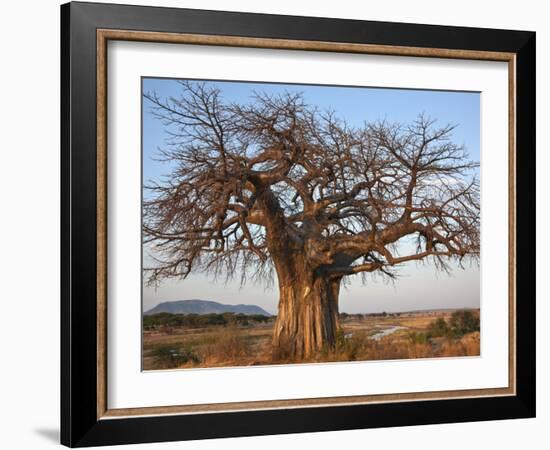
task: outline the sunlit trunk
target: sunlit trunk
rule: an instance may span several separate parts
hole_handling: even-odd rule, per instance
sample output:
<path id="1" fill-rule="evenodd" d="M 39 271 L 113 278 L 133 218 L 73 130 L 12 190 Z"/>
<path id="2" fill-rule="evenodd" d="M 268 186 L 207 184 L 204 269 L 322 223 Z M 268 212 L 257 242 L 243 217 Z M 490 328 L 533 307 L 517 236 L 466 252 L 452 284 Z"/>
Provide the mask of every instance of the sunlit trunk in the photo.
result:
<path id="1" fill-rule="evenodd" d="M 273 355 L 275 359 L 288 359 L 293 360 L 312 359 L 320 350 L 331 350 L 335 346 L 338 327 L 338 300 L 340 285 L 340 279 L 330 279 L 325 276 L 316 275 L 304 269 L 303 265 L 295 264 L 286 268 L 276 263 L 279 282 L 279 290 L 280 294 L 278 312 L 273 335 Z"/>

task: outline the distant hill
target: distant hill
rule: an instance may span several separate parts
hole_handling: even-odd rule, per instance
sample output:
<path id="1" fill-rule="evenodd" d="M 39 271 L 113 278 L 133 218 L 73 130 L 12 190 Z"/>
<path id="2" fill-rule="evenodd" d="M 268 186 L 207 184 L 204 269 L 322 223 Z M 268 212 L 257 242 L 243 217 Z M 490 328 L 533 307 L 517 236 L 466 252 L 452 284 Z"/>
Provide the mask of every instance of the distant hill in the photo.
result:
<path id="1" fill-rule="evenodd" d="M 146 315 L 150 315 L 164 312 L 175 314 L 207 314 L 214 313 L 219 314 L 229 312 L 238 314 L 253 315 L 258 314 L 268 316 L 273 315 L 256 305 L 246 305 L 242 304 L 236 305 L 232 305 L 222 304 L 218 302 L 196 299 L 187 300 L 163 302 L 143 313 Z"/>

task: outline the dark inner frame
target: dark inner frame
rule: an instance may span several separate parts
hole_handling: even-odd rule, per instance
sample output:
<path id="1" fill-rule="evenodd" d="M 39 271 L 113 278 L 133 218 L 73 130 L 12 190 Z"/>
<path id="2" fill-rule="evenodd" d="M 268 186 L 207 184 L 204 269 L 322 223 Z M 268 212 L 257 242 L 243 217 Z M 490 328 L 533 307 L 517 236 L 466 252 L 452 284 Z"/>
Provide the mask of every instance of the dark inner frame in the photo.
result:
<path id="1" fill-rule="evenodd" d="M 85 3 L 72 3 L 61 6 L 61 293 L 61 443 L 70 446 L 83 446 L 338 430 L 361 428 L 534 417 L 535 411 L 535 33 L 530 32 L 270 15 Z M 510 396 L 321 407 L 107 419 L 97 419 L 97 300 L 96 151 L 96 32 L 98 28 L 301 40 L 505 52 L 516 53 L 516 299 L 516 395 Z"/>

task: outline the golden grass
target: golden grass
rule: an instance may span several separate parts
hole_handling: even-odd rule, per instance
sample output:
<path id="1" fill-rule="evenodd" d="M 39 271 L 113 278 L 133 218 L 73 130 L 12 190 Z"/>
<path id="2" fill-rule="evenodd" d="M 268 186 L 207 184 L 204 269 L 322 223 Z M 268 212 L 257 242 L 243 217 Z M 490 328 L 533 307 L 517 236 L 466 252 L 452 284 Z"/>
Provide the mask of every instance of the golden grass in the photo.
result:
<path id="1" fill-rule="evenodd" d="M 476 356 L 480 354 L 480 332 L 471 333 L 459 339 L 442 338 L 420 341 L 414 335 L 426 330 L 427 326 L 438 317 L 448 318 L 450 313 L 443 312 L 437 314 L 396 317 L 368 317 L 364 319 L 347 319 L 342 321 L 336 348 L 330 351 L 325 350 L 309 360 L 298 362 L 319 362 L 385 360 L 445 357 Z M 296 361 L 273 358 L 271 350 L 271 339 L 273 323 L 249 327 L 227 326 L 216 326 L 194 329 L 181 329 L 171 330 L 167 333 L 151 332 L 144 332 L 144 370 L 150 370 L 173 368 L 220 367 L 295 363 Z M 373 335 L 386 328 L 394 326 L 406 327 L 378 340 L 371 339 Z"/>
<path id="2" fill-rule="evenodd" d="M 475 332 L 458 339 L 441 338 L 438 342 L 432 342 L 420 343 L 412 341 L 402 334 L 398 335 L 385 337 L 378 341 L 370 339 L 366 339 L 362 336 L 355 336 L 338 345 L 335 351 L 328 353 L 319 360 L 336 361 L 394 360 L 399 359 L 432 358 L 439 357 L 478 356 L 480 352 L 480 345 L 479 332 Z"/>

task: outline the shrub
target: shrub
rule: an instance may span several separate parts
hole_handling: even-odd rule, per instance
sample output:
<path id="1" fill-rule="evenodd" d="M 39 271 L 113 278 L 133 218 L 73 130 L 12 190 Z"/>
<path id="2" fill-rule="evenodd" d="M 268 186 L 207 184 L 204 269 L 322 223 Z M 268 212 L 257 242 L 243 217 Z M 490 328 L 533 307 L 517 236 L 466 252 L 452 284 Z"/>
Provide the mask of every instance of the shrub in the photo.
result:
<path id="1" fill-rule="evenodd" d="M 346 342 L 345 332 L 343 328 L 341 327 L 339 327 L 336 333 L 336 348 L 343 348 Z"/>
<path id="2" fill-rule="evenodd" d="M 407 334 L 409 340 L 411 344 L 426 344 L 428 341 L 428 337 L 426 333 L 412 331 Z"/>
<path id="3" fill-rule="evenodd" d="M 460 338 L 466 334 L 480 330 L 480 319 L 478 314 L 470 310 L 460 310 L 455 312 L 451 315 L 450 322 L 450 328 L 452 336 L 456 338 Z"/>
<path id="4" fill-rule="evenodd" d="M 440 337 L 447 336 L 450 330 L 448 325 L 444 318 L 441 317 L 433 321 L 429 324 L 427 332 L 427 337 L 430 338 Z"/>

